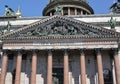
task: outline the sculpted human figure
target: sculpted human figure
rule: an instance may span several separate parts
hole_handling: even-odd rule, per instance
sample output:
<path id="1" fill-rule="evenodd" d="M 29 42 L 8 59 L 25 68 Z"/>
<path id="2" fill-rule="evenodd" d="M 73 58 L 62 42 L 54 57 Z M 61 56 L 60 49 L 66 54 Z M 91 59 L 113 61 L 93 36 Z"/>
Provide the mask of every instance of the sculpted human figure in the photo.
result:
<path id="1" fill-rule="evenodd" d="M 8 16 L 14 15 L 14 11 L 6 5 L 5 6 L 5 14 L 3 15 Z"/>
<path id="2" fill-rule="evenodd" d="M 61 12 L 63 8 L 61 5 L 59 5 L 54 8 L 55 12 L 55 15 L 61 15 Z"/>
<path id="3" fill-rule="evenodd" d="M 117 2 L 113 4 L 110 8 L 113 13 L 120 13 L 120 0 L 117 1 Z"/>
<path id="4" fill-rule="evenodd" d="M 114 29 L 116 24 L 116 19 L 114 20 L 112 16 L 111 19 L 108 21 L 110 25 L 111 29 Z"/>

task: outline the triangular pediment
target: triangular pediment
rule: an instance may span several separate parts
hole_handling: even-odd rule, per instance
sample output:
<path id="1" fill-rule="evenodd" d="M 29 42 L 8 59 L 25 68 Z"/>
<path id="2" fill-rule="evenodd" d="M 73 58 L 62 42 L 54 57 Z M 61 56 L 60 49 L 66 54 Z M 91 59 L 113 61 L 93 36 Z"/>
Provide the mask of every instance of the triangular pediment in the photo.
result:
<path id="1" fill-rule="evenodd" d="M 119 36 L 120 34 L 117 32 L 103 28 L 96 26 L 93 25 L 88 23 L 83 22 L 73 19 L 61 16 L 52 16 L 54 17 L 50 17 L 46 19 L 38 21 L 27 26 L 19 29 L 15 31 L 5 34 L 0 36 L 0 38 L 4 39 L 7 38 L 20 38 L 33 37 L 37 38 L 38 37 L 42 37 L 57 36 L 83 36 L 81 37 L 87 36 L 91 37 L 96 36 Z"/>

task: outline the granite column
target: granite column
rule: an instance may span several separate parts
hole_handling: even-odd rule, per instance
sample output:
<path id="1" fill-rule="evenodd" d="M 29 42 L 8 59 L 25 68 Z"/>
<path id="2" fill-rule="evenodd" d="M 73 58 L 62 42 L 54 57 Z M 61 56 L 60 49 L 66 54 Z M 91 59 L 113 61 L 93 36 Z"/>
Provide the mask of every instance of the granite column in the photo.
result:
<path id="1" fill-rule="evenodd" d="M 118 55 L 119 55 L 118 52 L 118 50 L 116 49 L 114 49 L 114 54 L 113 59 L 114 57 L 115 70 L 116 80 L 116 84 L 120 84 L 120 59 Z"/>
<path id="2" fill-rule="evenodd" d="M 16 73 L 15 80 L 15 84 L 20 84 L 21 72 L 22 60 L 22 56 L 21 51 L 18 51 L 17 61 L 16 68 Z"/>
<path id="3" fill-rule="evenodd" d="M 64 55 L 64 84 L 69 84 L 69 61 L 68 54 L 67 50 L 65 50 Z"/>
<path id="4" fill-rule="evenodd" d="M 102 60 L 101 49 L 96 49 L 97 59 L 97 64 L 98 76 L 98 83 L 100 84 L 104 84 L 104 80 L 103 71 Z"/>
<path id="5" fill-rule="evenodd" d="M 84 49 L 80 50 L 80 69 L 81 73 L 80 71 L 81 77 L 81 84 L 86 84 L 86 71 L 85 58 L 84 50 L 82 50 Z"/>
<path id="6" fill-rule="evenodd" d="M 6 50 L 3 54 L 2 62 L 2 66 L 1 75 L 0 84 L 5 84 L 5 79 L 7 67 L 8 58 Z"/>
<path id="7" fill-rule="evenodd" d="M 37 66 L 37 55 L 35 51 L 33 51 L 32 62 L 32 66 L 31 79 L 31 84 L 36 84 L 36 78 Z"/>
<path id="8" fill-rule="evenodd" d="M 48 58 L 47 71 L 47 84 L 52 84 L 52 53 L 50 49 L 48 52 Z"/>

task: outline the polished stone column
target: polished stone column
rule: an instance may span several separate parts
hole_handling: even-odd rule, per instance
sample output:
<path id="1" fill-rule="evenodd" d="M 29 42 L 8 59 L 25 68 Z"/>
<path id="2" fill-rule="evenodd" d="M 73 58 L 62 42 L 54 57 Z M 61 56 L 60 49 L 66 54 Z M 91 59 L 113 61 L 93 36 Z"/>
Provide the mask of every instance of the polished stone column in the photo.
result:
<path id="1" fill-rule="evenodd" d="M 68 6 L 68 15 L 72 15 L 70 13 L 70 8 Z"/>
<path id="2" fill-rule="evenodd" d="M 63 10 L 62 8 L 61 12 L 63 16 L 64 15 Z"/>
<path id="3" fill-rule="evenodd" d="M 52 16 L 52 12 L 50 12 L 50 16 Z"/>
<path id="4" fill-rule="evenodd" d="M 64 84 L 69 84 L 69 61 L 68 54 L 67 50 L 65 50 L 64 57 Z"/>
<path id="5" fill-rule="evenodd" d="M 17 61 L 16 68 L 16 73 L 15 80 L 15 84 L 20 84 L 21 71 L 22 61 L 22 55 L 20 51 L 18 51 Z"/>
<path id="6" fill-rule="evenodd" d="M 77 8 L 75 8 L 75 15 L 77 15 Z"/>
<path id="7" fill-rule="evenodd" d="M 31 84 L 36 84 L 36 78 L 37 66 L 37 55 L 35 51 L 33 51 L 32 61 L 32 65 L 31 78 Z"/>
<path id="8" fill-rule="evenodd" d="M 81 15 L 83 15 L 83 10 L 81 10 Z"/>
<path id="9" fill-rule="evenodd" d="M 6 74 L 7 66 L 8 59 L 7 52 L 4 52 L 2 60 L 2 66 L 1 75 L 0 84 L 5 84 L 5 78 Z"/>
<path id="10" fill-rule="evenodd" d="M 80 68 L 81 80 L 81 84 L 86 84 L 86 71 L 85 58 L 84 50 L 82 50 L 84 49 L 80 50 Z"/>
<path id="11" fill-rule="evenodd" d="M 52 84 L 52 53 L 50 49 L 48 52 L 48 58 L 47 71 L 47 84 Z"/>
<path id="12" fill-rule="evenodd" d="M 102 63 L 102 59 L 101 50 L 100 49 L 96 49 L 97 59 L 97 64 L 98 76 L 98 84 L 104 84 L 103 69 Z"/>
<path id="13" fill-rule="evenodd" d="M 120 59 L 118 55 L 118 50 L 116 49 L 114 49 L 114 57 L 113 55 L 114 60 L 115 70 L 116 80 L 116 84 L 120 84 L 120 63 L 119 60 L 120 62 L 119 58 Z"/>

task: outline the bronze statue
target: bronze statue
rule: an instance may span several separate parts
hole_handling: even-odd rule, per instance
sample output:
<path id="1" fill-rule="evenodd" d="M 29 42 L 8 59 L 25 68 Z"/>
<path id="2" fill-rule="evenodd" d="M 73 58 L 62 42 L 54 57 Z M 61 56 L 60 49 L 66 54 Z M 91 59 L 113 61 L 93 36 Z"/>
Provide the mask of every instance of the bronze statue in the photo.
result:
<path id="1" fill-rule="evenodd" d="M 5 14 L 3 15 L 7 16 L 11 16 L 14 15 L 14 11 L 10 8 L 9 9 L 8 5 L 5 5 Z"/>
<path id="2" fill-rule="evenodd" d="M 116 19 L 112 19 L 114 18 L 112 16 L 111 19 L 107 22 L 109 22 L 111 29 L 115 29 L 116 21 Z"/>
<path id="3" fill-rule="evenodd" d="M 60 6 L 56 6 L 55 9 L 56 12 L 61 12 L 61 11 L 63 7 L 59 5 Z"/>
<path id="4" fill-rule="evenodd" d="M 61 5 L 56 6 L 54 9 L 55 11 L 55 15 L 61 15 L 62 13 L 61 12 L 63 8 Z"/>
<path id="5" fill-rule="evenodd" d="M 11 24 L 8 20 L 7 25 L 7 31 L 10 32 Z"/>
<path id="6" fill-rule="evenodd" d="M 116 14 L 120 13 L 120 0 L 117 1 L 117 2 L 113 4 L 110 8 L 113 13 L 118 13 Z"/>

